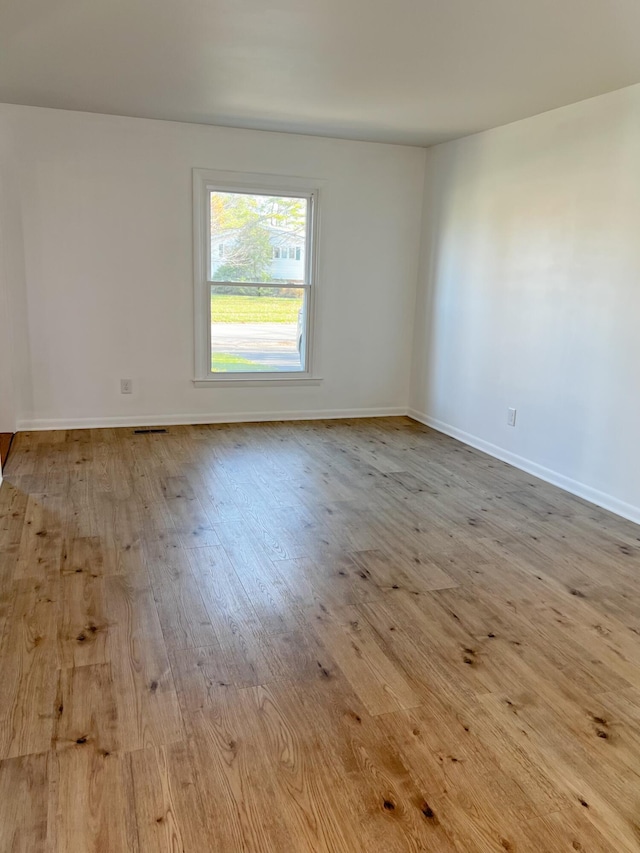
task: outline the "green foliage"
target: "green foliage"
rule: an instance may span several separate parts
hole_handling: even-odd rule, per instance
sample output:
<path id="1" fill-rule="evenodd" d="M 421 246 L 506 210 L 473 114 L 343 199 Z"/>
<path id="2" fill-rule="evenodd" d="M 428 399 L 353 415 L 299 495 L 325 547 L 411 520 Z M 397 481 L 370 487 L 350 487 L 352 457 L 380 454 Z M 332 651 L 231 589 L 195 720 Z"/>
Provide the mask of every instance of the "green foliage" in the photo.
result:
<path id="1" fill-rule="evenodd" d="M 241 281 L 264 282 L 272 281 L 269 272 L 272 256 L 272 250 L 268 231 L 257 222 L 247 222 L 241 229 L 231 246 L 225 259 L 225 264 L 216 271 L 214 279 L 218 281 Z"/>
<path id="2" fill-rule="evenodd" d="M 263 282 L 273 281 L 270 275 L 272 252 L 269 228 L 278 228 L 292 234 L 303 234 L 305 229 L 306 201 L 299 199 L 221 192 L 211 192 L 211 234 L 224 240 L 224 262 L 213 275 L 214 281 Z"/>

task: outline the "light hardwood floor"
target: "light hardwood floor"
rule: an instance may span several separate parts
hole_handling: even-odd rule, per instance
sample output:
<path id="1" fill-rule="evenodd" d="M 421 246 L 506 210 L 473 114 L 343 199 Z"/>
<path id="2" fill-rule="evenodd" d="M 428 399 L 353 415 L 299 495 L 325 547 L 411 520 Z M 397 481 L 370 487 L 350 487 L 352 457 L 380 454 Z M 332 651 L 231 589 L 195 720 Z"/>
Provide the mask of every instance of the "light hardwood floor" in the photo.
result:
<path id="1" fill-rule="evenodd" d="M 171 428 L 166 435 L 136 435 L 128 429 L 20 434 L 15 439 L 0 496 L 0 850 L 25 853 L 170 853 L 430 851 L 438 852 L 640 851 L 640 528 L 404 418 L 372 420 Z"/>

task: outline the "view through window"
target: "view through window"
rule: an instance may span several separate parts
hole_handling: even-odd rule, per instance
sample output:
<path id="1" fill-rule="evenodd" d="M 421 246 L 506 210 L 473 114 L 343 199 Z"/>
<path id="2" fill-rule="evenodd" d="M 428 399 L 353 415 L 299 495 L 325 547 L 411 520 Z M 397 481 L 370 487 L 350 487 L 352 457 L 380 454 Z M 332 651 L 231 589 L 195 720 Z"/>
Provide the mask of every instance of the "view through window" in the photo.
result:
<path id="1" fill-rule="evenodd" d="M 307 331 L 311 277 L 310 238 L 311 195 L 298 196 L 278 195 L 209 189 L 210 237 L 209 263 L 211 372 L 215 374 L 235 373 L 298 372 L 307 370 Z"/>

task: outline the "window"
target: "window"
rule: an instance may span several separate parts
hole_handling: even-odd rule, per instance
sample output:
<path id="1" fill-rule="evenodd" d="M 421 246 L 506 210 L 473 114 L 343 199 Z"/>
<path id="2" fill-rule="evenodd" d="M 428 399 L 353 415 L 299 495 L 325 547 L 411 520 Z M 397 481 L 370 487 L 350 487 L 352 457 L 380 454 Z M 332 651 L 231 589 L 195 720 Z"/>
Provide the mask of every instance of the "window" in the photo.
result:
<path id="1" fill-rule="evenodd" d="M 228 174 L 194 170 L 194 195 L 196 270 L 196 380 L 291 379 L 311 378 L 311 345 L 315 276 L 315 233 L 317 190 L 300 186 L 300 179 L 275 178 L 271 176 L 256 176 L 255 184 L 247 175 L 230 180 Z"/>

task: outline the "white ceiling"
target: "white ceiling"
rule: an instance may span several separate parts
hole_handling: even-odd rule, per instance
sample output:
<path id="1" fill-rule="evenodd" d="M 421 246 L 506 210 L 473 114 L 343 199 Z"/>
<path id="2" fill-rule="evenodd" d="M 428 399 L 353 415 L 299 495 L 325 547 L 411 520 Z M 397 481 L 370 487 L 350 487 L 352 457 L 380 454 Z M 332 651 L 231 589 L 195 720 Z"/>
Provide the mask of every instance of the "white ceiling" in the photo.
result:
<path id="1" fill-rule="evenodd" d="M 0 0 L 0 102 L 383 141 L 430 144 L 499 125 L 640 81 L 640 0 Z"/>

